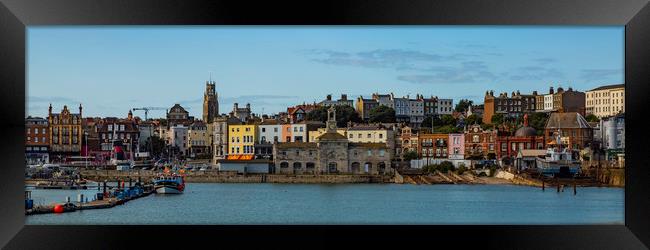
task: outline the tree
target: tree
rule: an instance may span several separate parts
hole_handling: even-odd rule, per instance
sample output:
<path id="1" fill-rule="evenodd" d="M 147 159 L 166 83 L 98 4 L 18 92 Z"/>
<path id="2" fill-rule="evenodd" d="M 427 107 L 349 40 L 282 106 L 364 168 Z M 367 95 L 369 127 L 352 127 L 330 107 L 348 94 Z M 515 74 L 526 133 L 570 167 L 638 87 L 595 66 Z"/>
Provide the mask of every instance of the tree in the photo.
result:
<path id="1" fill-rule="evenodd" d="M 369 111 L 369 122 L 378 123 L 391 123 L 395 122 L 395 111 L 393 108 L 383 105 L 379 105 Z"/>
<path id="2" fill-rule="evenodd" d="M 348 122 L 361 122 L 361 119 L 358 113 L 352 107 L 345 105 L 340 106 L 335 106 L 336 112 L 337 127 L 346 127 Z M 316 121 L 327 122 L 327 111 L 329 107 L 322 106 L 318 108 L 311 111 L 307 113 L 306 118 L 307 120 Z"/>
<path id="3" fill-rule="evenodd" d="M 446 173 L 449 171 L 451 171 L 455 170 L 455 168 L 452 162 L 448 161 L 444 161 L 439 164 L 439 168 L 441 172 Z"/>
<path id="4" fill-rule="evenodd" d="M 432 126 L 435 127 L 443 126 L 441 118 L 437 116 L 429 116 L 424 119 L 421 125 L 423 127 L 431 128 Z M 433 125 L 431 124 L 433 121 Z"/>
<path id="5" fill-rule="evenodd" d="M 442 125 L 450 125 L 455 126 L 457 122 L 455 118 L 451 115 L 446 114 L 441 117 Z"/>
<path id="6" fill-rule="evenodd" d="M 408 151 L 403 154 L 403 158 L 405 161 L 409 161 L 415 159 L 417 159 L 419 157 L 416 151 L 411 150 L 409 151 Z"/>
<path id="7" fill-rule="evenodd" d="M 153 150 L 153 152 L 149 152 L 151 156 L 157 156 L 164 152 L 165 148 L 165 143 L 162 139 L 157 136 L 152 136 L 148 138 L 147 139 L 144 144 L 144 150 L 149 151 L 149 150 Z"/>
<path id="8" fill-rule="evenodd" d="M 472 105 L 473 103 L 473 101 L 465 99 L 461 99 L 457 104 L 455 107 L 455 111 L 458 112 L 463 112 L 468 110 L 468 107 Z"/>
<path id="9" fill-rule="evenodd" d="M 481 123 L 482 125 L 482 120 L 478 115 L 474 114 L 473 114 L 469 116 L 465 119 L 465 124 L 470 125 L 474 124 L 475 123 L 480 125 Z"/>
<path id="10" fill-rule="evenodd" d="M 501 124 L 505 121 L 504 116 L 503 114 L 494 114 L 491 119 L 491 123 L 494 124 Z"/>
<path id="11" fill-rule="evenodd" d="M 599 122 L 599 118 L 593 114 L 590 114 L 586 116 L 585 119 L 589 122 Z"/>

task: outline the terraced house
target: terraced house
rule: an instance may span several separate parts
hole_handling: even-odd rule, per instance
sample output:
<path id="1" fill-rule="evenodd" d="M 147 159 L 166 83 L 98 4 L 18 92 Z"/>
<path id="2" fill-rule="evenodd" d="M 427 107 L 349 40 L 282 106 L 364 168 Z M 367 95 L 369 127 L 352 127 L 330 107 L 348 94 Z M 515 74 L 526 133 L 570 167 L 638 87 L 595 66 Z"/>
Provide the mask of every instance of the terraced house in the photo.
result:
<path id="1" fill-rule="evenodd" d="M 228 155 L 254 155 L 255 151 L 254 145 L 257 140 L 257 126 L 252 124 L 246 124 L 242 125 L 228 125 L 229 148 Z"/>

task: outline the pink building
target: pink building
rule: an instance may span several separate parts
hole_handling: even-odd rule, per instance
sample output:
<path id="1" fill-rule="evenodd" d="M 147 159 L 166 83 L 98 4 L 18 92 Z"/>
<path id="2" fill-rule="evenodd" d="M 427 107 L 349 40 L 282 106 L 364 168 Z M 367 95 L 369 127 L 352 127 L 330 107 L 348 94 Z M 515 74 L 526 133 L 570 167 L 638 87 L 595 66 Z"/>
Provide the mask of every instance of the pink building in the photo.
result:
<path id="1" fill-rule="evenodd" d="M 464 138 L 464 134 L 460 133 L 450 133 L 449 135 L 448 146 L 448 158 L 451 159 L 464 159 L 464 151 L 465 147 L 464 143 L 465 139 Z"/>

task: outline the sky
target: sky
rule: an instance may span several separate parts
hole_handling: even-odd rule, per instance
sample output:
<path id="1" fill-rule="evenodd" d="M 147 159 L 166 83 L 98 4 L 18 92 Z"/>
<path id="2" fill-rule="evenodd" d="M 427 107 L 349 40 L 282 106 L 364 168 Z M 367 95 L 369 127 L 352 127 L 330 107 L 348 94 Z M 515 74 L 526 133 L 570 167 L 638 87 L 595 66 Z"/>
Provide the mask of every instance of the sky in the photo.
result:
<path id="1" fill-rule="evenodd" d="M 46 117 L 50 102 L 57 113 L 66 105 L 76 111 L 80 103 L 84 106 L 83 116 L 125 117 L 130 109 L 140 107 L 156 107 L 167 109 L 178 103 L 187 108 L 191 115 L 200 118 L 205 84 L 210 78 L 216 82 L 220 114 L 229 113 L 236 101 L 242 106 L 250 102 L 253 113 L 274 113 L 286 111 L 287 106 L 322 101 L 328 93 L 336 100 L 343 94 L 355 99 L 360 96 L 368 98 L 375 92 L 414 97 L 416 93 L 443 98 L 469 99 L 480 105 L 486 91 L 530 93 L 535 90 L 547 94 L 550 87 L 572 87 L 582 92 L 603 85 L 624 83 L 624 26 L 29 26 L 27 34 L 27 115 Z M 149 111 L 149 118 L 164 117 L 165 110 Z M 133 114 L 144 118 L 142 110 Z"/>

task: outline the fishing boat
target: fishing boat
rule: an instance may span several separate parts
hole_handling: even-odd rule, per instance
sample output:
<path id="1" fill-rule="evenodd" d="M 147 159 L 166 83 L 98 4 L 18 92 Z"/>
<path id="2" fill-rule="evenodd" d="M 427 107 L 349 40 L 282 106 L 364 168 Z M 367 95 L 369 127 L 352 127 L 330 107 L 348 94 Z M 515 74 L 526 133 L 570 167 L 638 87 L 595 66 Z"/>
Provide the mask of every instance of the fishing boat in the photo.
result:
<path id="1" fill-rule="evenodd" d="M 183 176 L 174 174 L 168 175 L 170 174 L 162 174 L 155 178 L 153 181 L 155 192 L 161 194 L 180 194 L 184 192 L 185 184 Z"/>

